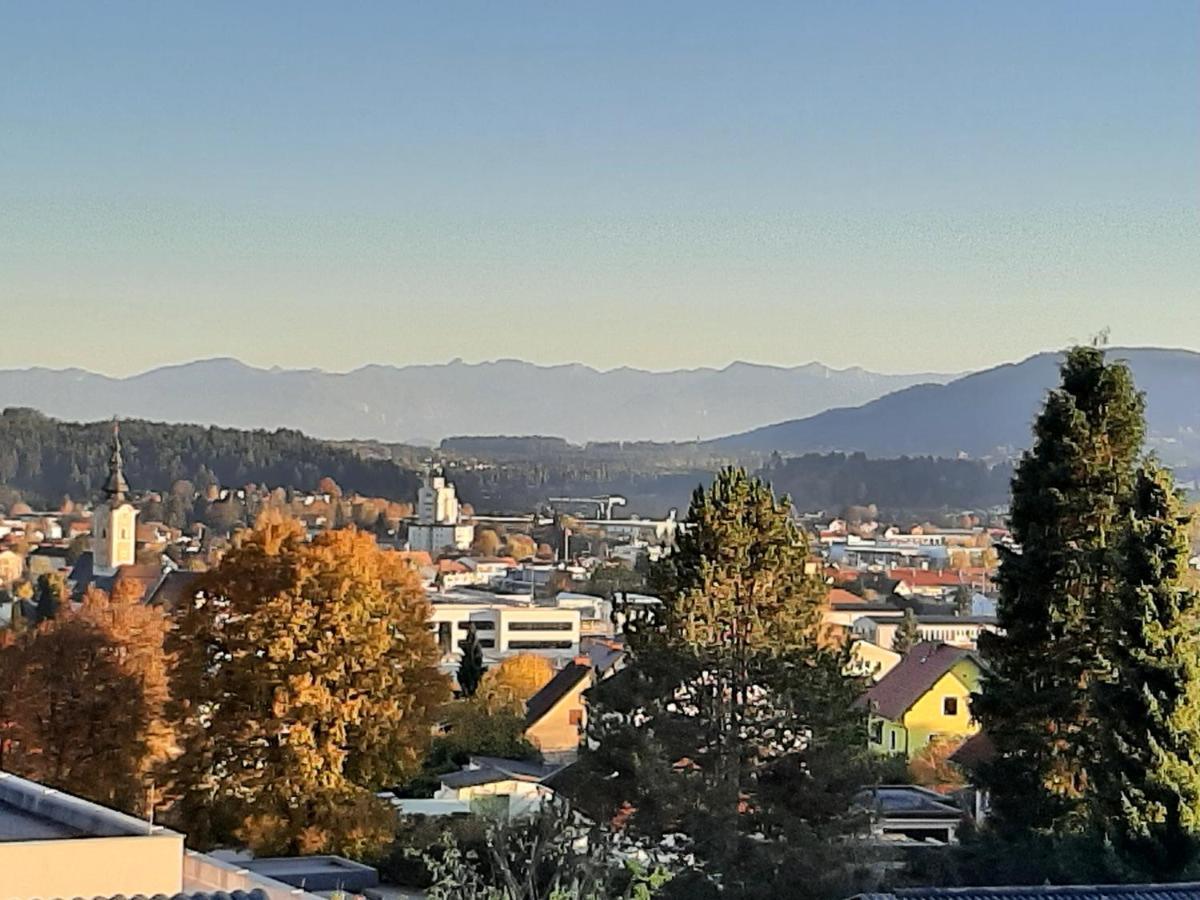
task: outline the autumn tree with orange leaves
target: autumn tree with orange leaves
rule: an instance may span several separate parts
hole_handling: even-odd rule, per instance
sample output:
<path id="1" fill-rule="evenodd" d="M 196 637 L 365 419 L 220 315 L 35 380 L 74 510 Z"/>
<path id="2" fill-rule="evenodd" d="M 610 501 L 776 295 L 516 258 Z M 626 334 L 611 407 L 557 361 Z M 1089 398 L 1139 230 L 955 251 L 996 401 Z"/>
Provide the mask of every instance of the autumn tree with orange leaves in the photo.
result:
<path id="1" fill-rule="evenodd" d="M 0 651 L 0 676 L 7 688 L 0 713 L 0 746 L 3 769 L 133 814 L 147 815 L 153 790 L 153 770 L 168 754 L 172 739 L 164 718 L 167 695 L 167 663 L 163 649 L 168 624 L 160 610 L 143 605 L 138 583 L 118 578 L 111 597 L 99 589 L 89 589 L 77 611 L 65 608 L 54 618 L 7 641 Z"/>
<path id="2" fill-rule="evenodd" d="M 181 754 L 170 764 L 169 818 L 186 825 L 190 840 L 202 847 L 235 840 L 260 853 L 340 852 L 361 856 L 392 837 L 392 813 L 372 795 L 379 788 L 404 782 L 419 770 L 439 708 L 450 698 L 448 679 L 438 671 L 439 652 L 428 628 L 430 609 L 418 577 L 396 553 L 379 550 L 371 536 L 350 529 L 324 532 L 308 543 L 298 522 L 269 517 L 198 582 L 200 600 L 184 612 L 169 644 L 179 654 L 172 681 L 172 704 Z"/>

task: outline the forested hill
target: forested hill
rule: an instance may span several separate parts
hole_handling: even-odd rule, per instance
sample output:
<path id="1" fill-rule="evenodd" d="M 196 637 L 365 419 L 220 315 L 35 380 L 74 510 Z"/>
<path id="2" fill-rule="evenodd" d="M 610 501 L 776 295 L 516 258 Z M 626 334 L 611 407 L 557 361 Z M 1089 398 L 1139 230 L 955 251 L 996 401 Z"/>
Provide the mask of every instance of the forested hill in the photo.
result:
<path id="1" fill-rule="evenodd" d="M 902 454 L 953 457 L 962 452 L 981 458 L 1012 458 L 1030 444 L 1031 424 L 1049 389 L 1057 385 L 1060 353 L 1044 353 L 1018 363 L 985 370 L 942 385 L 929 384 L 907 388 L 861 406 L 831 410 L 803 419 L 784 422 L 708 443 L 711 452 L 734 453 L 750 451 L 792 453 L 840 451 L 860 451 L 874 457 L 894 457 Z M 1155 348 L 1113 348 L 1108 357 L 1127 360 L 1147 401 L 1147 445 L 1172 466 L 1200 466 L 1200 352 Z"/>
<path id="2" fill-rule="evenodd" d="M 313 490 L 324 475 L 332 478 L 347 492 L 406 499 L 415 496 L 420 476 L 387 459 L 367 459 L 346 448 L 335 447 L 292 430 L 254 431 L 130 420 L 120 423 L 126 476 L 134 490 L 167 490 L 176 480 L 233 485 L 255 484 Z M 18 491 L 26 502 L 35 505 L 57 504 L 65 493 L 75 499 L 95 500 L 106 476 L 112 441 L 111 422 L 65 423 L 27 409 L 6 409 L 0 416 L 0 487 Z"/>

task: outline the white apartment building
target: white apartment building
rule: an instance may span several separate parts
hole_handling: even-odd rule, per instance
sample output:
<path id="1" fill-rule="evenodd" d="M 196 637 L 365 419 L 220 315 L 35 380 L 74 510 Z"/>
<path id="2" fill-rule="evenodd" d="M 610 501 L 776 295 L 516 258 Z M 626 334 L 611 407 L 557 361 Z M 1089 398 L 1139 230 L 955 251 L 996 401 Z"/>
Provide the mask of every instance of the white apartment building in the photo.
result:
<path id="1" fill-rule="evenodd" d="M 477 591 L 457 590 L 433 594 L 430 628 L 435 634 L 442 652 L 444 667 L 456 668 L 462 641 L 466 638 L 469 627 L 473 625 L 485 659 L 492 662 L 521 653 L 534 653 L 548 657 L 558 668 L 566 665 L 580 652 L 581 614 L 579 609 L 534 605 L 514 598 Z"/>

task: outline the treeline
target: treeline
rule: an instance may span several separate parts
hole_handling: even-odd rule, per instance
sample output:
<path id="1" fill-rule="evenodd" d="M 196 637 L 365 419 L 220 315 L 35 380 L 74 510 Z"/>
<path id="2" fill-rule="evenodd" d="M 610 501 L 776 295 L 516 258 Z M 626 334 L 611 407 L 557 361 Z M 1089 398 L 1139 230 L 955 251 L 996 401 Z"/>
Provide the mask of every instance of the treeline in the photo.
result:
<path id="1" fill-rule="evenodd" d="M 924 457 L 903 457 L 895 459 L 870 459 L 863 453 L 812 454 L 786 459 L 775 458 L 769 462 L 764 472 L 776 490 L 789 494 L 800 510 L 837 509 L 844 506 L 873 504 L 886 510 L 980 509 L 1007 503 L 1012 472 L 1010 464 L 989 465 L 981 461 Z"/>
<path id="2" fill-rule="evenodd" d="M 126 475 L 133 489 L 166 491 L 176 481 L 237 486 L 253 484 L 314 490 L 322 477 L 331 477 L 345 490 L 372 496 L 409 497 L 415 495 L 420 476 L 387 459 L 366 459 L 349 449 L 332 446 L 292 430 L 254 431 L 130 420 L 121 422 L 121 437 Z M 58 421 L 30 409 L 10 408 L 0 413 L 0 486 L 34 506 L 56 505 L 63 496 L 94 498 L 100 490 L 107 474 L 112 442 L 111 422 L 71 423 Z"/>

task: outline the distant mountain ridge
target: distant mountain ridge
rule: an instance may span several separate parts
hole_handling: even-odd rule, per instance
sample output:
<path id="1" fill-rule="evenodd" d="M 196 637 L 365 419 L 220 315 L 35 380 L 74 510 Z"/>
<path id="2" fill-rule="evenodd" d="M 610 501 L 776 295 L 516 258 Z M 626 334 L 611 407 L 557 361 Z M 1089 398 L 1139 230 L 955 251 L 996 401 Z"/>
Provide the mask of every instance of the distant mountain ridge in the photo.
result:
<path id="1" fill-rule="evenodd" d="M 580 364 L 545 366 L 508 359 L 473 364 L 457 360 L 439 365 L 368 365 L 346 373 L 255 368 L 233 359 L 217 358 L 161 367 L 127 378 L 114 378 L 82 370 L 37 368 L 0 370 L 0 407 L 32 407 L 57 418 L 86 421 L 113 416 L 250 429 L 288 427 L 325 439 L 372 439 L 401 442 L 436 441 L 454 434 L 551 434 L 576 442 L 623 440 L 681 441 L 712 438 L 781 419 L 804 417 L 835 407 L 861 404 L 910 385 L 954 379 L 950 374 L 885 375 L 856 367 L 838 370 L 816 363 L 787 368 L 738 362 L 725 367 L 653 372 L 625 367 L 602 371 Z"/>
<path id="2" fill-rule="evenodd" d="M 1060 353 L 1040 353 L 1019 363 L 994 367 L 941 384 L 914 385 L 856 407 L 832 409 L 810 416 L 761 427 L 705 444 L 719 452 L 749 451 L 790 453 L 844 451 L 860 451 L 877 458 L 910 455 L 954 456 L 961 453 L 979 458 L 1008 458 L 1031 444 L 1031 425 L 1048 390 L 1057 384 Z M 1148 348 L 1113 348 L 1109 358 L 1129 360 L 1137 385 L 1147 398 L 1148 444 L 1170 465 L 1200 466 L 1200 353 L 1187 350 Z"/>

